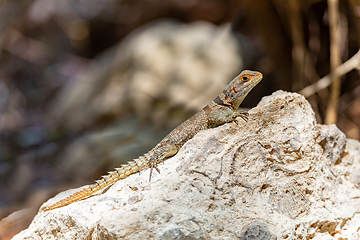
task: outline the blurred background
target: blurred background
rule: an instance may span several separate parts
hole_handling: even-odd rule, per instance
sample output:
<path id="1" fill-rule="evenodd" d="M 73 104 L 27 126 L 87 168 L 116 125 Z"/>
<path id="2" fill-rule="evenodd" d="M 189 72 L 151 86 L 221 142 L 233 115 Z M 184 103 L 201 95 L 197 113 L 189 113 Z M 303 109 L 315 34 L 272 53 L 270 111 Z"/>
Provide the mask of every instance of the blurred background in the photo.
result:
<path id="1" fill-rule="evenodd" d="M 314 109 L 318 123 L 325 124 L 335 123 L 349 138 L 360 139 L 360 52 L 360 0 L 339 1 L 335 0 L 181 0 L 73 0 L 69 1 L 27 0 L 10 1 L 2 0 L 0 4 L 0 220 L 0 239 L 10 239 L 13 235 L 27 227 L 43 202 L 61 191 L 91 183 L 112 168 L 141 155 L 151 148 L 178 124 L 200 109 L 220 93 L 229 81 L 244 69 L 258 70 L 264 74 L 264 80 L 249 94 L 242 107 L 254 107 L 261 98 L 277 90 L 299 92 L 305 95 Z"/>

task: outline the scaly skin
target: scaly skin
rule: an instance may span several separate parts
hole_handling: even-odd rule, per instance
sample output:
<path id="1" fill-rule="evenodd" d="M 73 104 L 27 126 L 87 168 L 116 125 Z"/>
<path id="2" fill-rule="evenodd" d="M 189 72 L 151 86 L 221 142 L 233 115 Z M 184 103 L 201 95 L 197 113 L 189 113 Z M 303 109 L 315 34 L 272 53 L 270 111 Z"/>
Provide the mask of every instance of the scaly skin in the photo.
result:
<path id="1" fill-rule="evenodd" d="M 144 170 L 150 168 L 150 177 L 154 168 L 157 169 L 157 165 L 177 153 L 182 146 L 190 139 L 194 137 L 199 131 L 215 127 L 225 123 L 234 121 L 238 116 L 246 120 L 248 115 L 246 111 L 237 111 L 239 106 L 247 95 L 262 79 L 262 74 L 259 72 L 244 70 L 228 84 L 222 93 L 200 111 L 177 127 L 171 132 L 151 150 L 144 155 L 118 168 L 104 176 L 99 180 L 95 181 L 95 183 L 56 203 L 42 208 L 41 211 L 47 211 L 67 205 L 71 203 L 87 197 L 94 193 L 111 185 L 117 181 Z"/>

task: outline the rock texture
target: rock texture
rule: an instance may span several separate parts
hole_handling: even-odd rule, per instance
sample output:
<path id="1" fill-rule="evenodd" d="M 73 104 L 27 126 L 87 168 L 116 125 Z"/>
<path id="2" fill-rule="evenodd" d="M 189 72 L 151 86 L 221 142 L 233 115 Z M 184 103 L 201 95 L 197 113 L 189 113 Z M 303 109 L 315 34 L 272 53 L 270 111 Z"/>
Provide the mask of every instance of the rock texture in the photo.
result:
<path id="1" fill-rule="evenodd" d="M 250 110 L 249 122 L 245 123 L 240 119 L 235 123 L 226 124 L 217 128 L 201 132 L 185 145 L 178 154 L 159 166 L 161 174 L 155 173 L 151 181 L 148 181 L 149 170 L 118 182 L 106 192 L 49 212 L 39 212 L 28 229 L 15 236 L 14 239 L 260 239 L 360 239 L 360 145 L 358 141 L 346 139 L 344 134 L 333 125 L 317 125 L 314 114 L 308 102 L 301 95 L 279 91 L 268 97 L 264 97 L 257 107 Z M 61 193 L 44 204 L 48 205 L 73 193 L 76 189 Z"/>

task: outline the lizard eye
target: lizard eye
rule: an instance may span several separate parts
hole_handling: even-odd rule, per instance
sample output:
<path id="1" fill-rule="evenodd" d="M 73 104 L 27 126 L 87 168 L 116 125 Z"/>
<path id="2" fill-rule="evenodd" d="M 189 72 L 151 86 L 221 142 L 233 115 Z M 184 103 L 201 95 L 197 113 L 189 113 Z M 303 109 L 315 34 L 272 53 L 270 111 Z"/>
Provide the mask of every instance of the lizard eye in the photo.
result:
<path id="1" fill-rule="evenodd" d="M 242 79 L 243 82 L 247 82 L 249 79 L 249 77 L 245 76 L 243 76 Z"/>

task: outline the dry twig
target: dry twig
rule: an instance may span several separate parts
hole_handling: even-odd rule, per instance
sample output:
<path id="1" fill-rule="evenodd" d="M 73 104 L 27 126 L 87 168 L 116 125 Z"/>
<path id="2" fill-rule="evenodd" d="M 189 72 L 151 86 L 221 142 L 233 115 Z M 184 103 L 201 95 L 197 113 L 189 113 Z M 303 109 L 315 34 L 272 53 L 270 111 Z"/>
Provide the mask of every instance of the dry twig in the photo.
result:
<path id="1" fill-rule="evenodd" d="M 356 68 L 360 68 L 360 48 L 359 51 L 353 56 L 341 65 L 338 67 L 332 72 L 322 78 L 313 84 L 306 87 L 300 91 L 298 92 L 301 94 L 305 96 L 306 97 L 308 97 L 312 95 L 318 91 L 328 87 L 332 82 L 334 78 L 333 77 L 334 73 L 338 76 L 342 76 L 354 69 Z"/>
<path id="2" fill-rule="evenodd" d="M 339 4 L 338 0 L 328 0 L 329 19 L 330 35 L 330 61 L 331 71 L 335 73 L 332 76 L 332 85 L 325 118 L 325 124 L 332 124 L 336 123 L 337 119 L 338 105 L 338 100 L 340 95 L 341 85 L 340 76 L 334 70 L 341 64 L 340 45 L 340 23 L 339 8 Z"/>

